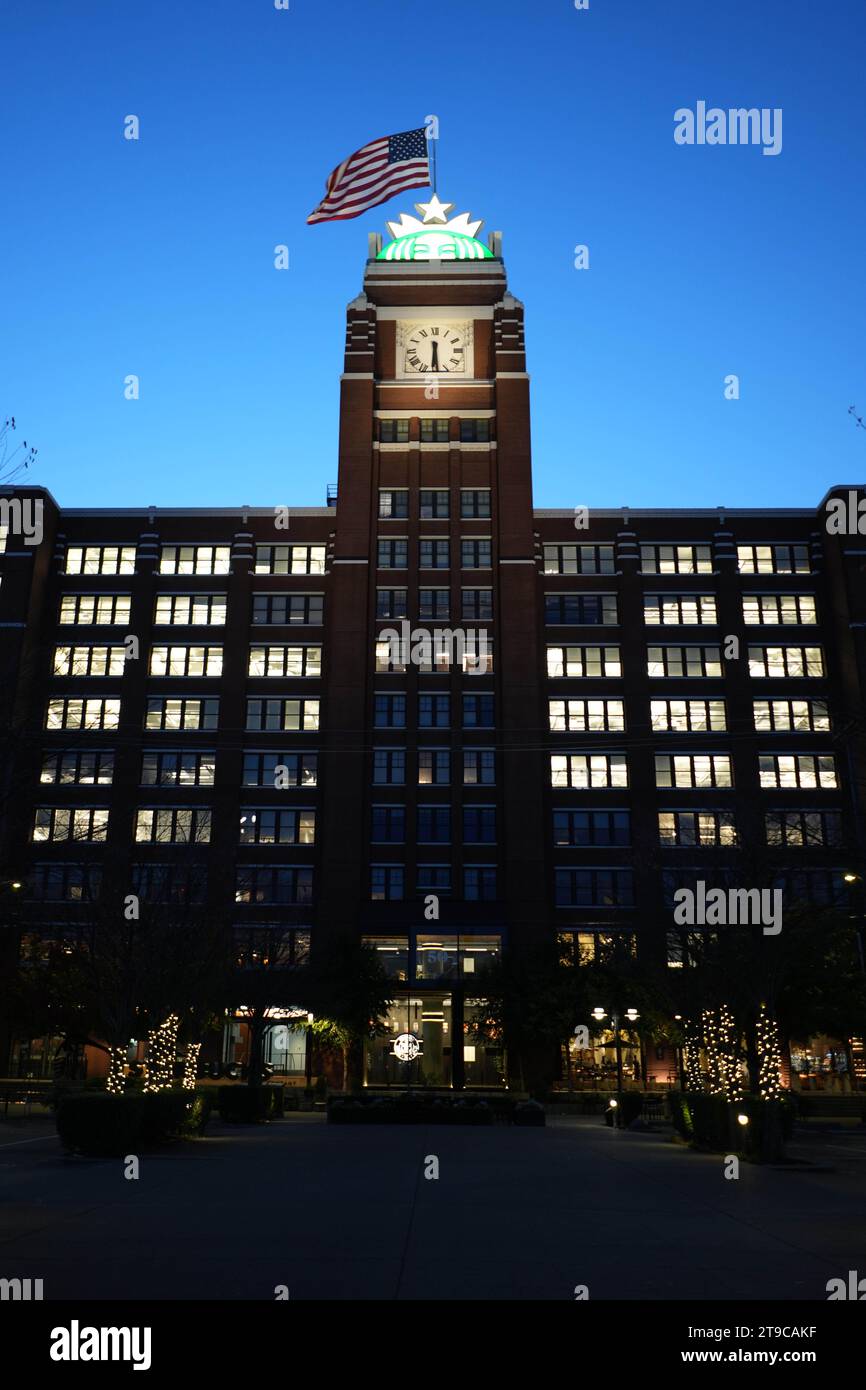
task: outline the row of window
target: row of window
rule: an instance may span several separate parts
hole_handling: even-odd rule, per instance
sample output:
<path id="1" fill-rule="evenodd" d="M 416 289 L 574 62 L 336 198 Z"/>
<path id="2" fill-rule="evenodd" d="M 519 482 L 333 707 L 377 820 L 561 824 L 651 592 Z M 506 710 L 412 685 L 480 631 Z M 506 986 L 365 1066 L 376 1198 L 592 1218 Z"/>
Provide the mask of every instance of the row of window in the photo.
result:
<path id="1" fill-rule="evenodd" d="M 449 619 L 451 594 L 448 588 L 423 588 L 418 591 L 417 614 L 419 620 L 445 620 Z M 489 620 L 493 618 L 493 590 L 488 588 L 461 588 L 461 615 L 464 619 Z M 376 597 L 376 618 L 381 619 L 401 619 L 409 617 L 408 590 L 379 588 Z"/>
<path id="2" fill-rule="evenodd" d="M 737 553 L 739 572 L 749 574 L 810 574 L 809 545 L 802 543 L 738 544 Z M 615 547 L 611 544 L 565 544 L 545 544 L 543 550 L 545 574 L 615 574 Z M 708 544 L 641 544 L 641 572 L 647 574 L 697 574 L 713 572 L 712 546 Z M 231 545 L 162 545 L 159 563 L 159 574 L 226 574 L 230 572 Z M 259 574 L 296 574 L 325 573 L 326 545 L 256 545 L 255 572 Z M 133 545 L 75 545 L 67 548 L 65 572 L 69 574 L 134 574 L 137 548 Z M 489 516 L 489 489 L 461 489 L 461 514 L 462 518 Z M 381 492 L 380 515 L 399 517 L 405 490 L 391 488 Z M 424 490 L 424 506 L 430 507 L 430 516 L 444 515 L 433 509 L 444 504 L 435 499 L 449 496 L 445 490 Z M 382 506 L 398 509 L 381 511 Z"/>
<path id="3" fill-rule="evenodd" d="M 759 784 L 765 788 L 830 790 L 838 786 L 836 760 L 832 754 L 766 753 L 758 755 Z M 626 753 L 567 753 L 550 754 L 550 780 L 552 788 L 603 789 L 628 787 L 628 761 Z M 733 782 L 732 760 L 729 753 L 655 754 L 655 781 L 658 788 L 732 788 Z M 142 754 L 141 786 L 213 786 L 215 773 L 215 752 L 170 749 Z M 286 753 L 245 752 L 241 784 L 285 788 L 316 785 L 317 754 L 296 752 Z M 44 755 L 40 780 L 44 784 L 69 785 L 111 785 L 114 779 L 114 750 L 68 750 Z M 450 785 L 452 780 L 452 751 L 448 748 L 422 748 L 417 751 L 417 785 Z M 406 786 L 408 751 L 402 748 L 377 748 L 373 750 L 373 785 Z M 495 755 L 493 749 L 461 749 L 463 785 L 493 785 L 495 781 Z"/>
<path id="4" fill-rule="evenodd" d="M 650 701 L 650 722 L 653 732 L 724 732 L 728 729 L 726 703 L 723 699 L 660 699 Z M 623 732 L 625 728 L 624 701 L 619 699 L 569 699 L 548 700 L 549 728 L 554 732 Z M 757 731 L 791 732 L 830 732 L 829 708 L 826 701 L 817 699 L 775 699 L 752 701 L 753 726 Z"/>
<path id="5" fill-rule="evenodd" d="M 721 678 L 724 674 L 721 646 L 656 646 L 647 646 L 646 672 L 652 678 Z M 620 678 L 623 673 L 620 648 L 616 646 L 547 645 L 547 675 L 551 678 Z M 820 647 L 786 646 L 748 646 L 748 674 L 754 678 L 821 678 L 825 673 L 823 654 Z"/>
<path id="6" fill-rule="evenodd" d="M 812 573 L 808 545 L 804 543 L 774 543 L 770 544 L 742 544 L 737 547 L 738 572 L 748 574 L 797 574 Z M 713 572 L 712 546 L 708 544 L 640 544 L 641 574 L 707 574 Z M 557 544 L 543 546 L 544 572 L 548 574 L 612 574 L 616 572 L 614 544 Z"/>
<path id="7" fill-rule="evenodd" d="M 225 626 L 227 610 L 226 594 L 186 594 L 157 595 L 154 612 L 154 626 Z M 550 625 L 618 625 L 618 607 L 616 594 L 587 595 L 560 593 L 545 596 L 545 622 Z M 61 599 L 59 625 L 129 626 L 131 611 L 130 594 L 66 594 Z M 324 596 L 320 594 L 258 594 L 253 596 L 252 625 L 323 625 Z M 746 625 L 813 625 L 818 622 L 814 595 L 744 595 L 743 615 Z M 715 625 L 717 621 L 716 598 L 712 595 L 647 595 L 644 599 L 644 621 L 649 625 Z M 418 619 L 449 619 L 451 594 L 448 588 L 422 588 L 418 594 Z M 463 619 L 493 619 L 493 589 L 463 588 L 460 593 Z M 408 589 L 378 589 L 376 618 L 399 618 L 408 617 Z"/>
<path id="8" fill-rule="evenodd" d="M 225 626 L 227 611 L 227 597 L 225 593 L 159 594 L 155 601 L 154 626 Z M 131 611 L 131 594 L 95 594 L 65 594 L 60 601 L 59 625 L 114 626 L 129 626 Z M 257 594 L 253 596 L 252 625 L 299 625 L 322 626 L 323 620 L 324 594 Z"/>
<path id="9" fill-rule="evenodd" d="M 631 908 L 635 906 L 633 875 L 629 869 L 600 868 L 596 869 L 557 868 L 555 872 L 555 902 L 558 907 L 600 909 Z M 781 872 L 773 885 L 795 901 L 811 903 L 816 906 L 846 906 L 849 896 L 842 871 L 829 869 Z M 682 873 L 665 872 L 662 876 L 665 905 L 672 908 L 676 891 L 685 886 Z M 692 873 L 694 883 L 703 877 L 703 871 L 697 870 Z"/>
<path id="10" fill-rule="evenodd" d="M 420 674 L 449 674 L 454 668 L 468 675 L 492 675 L 494 670 L 493 640 L 485 629 L 454 630 L 447 629 L 441 632 L 414 633 L 410 642 L 394 642 L 390 639 L 376 641 L 374 658 L 376 674 L 405 674 L 409 664 L 414 665 Z"/>
<path id="11" fill-rule="evenodd" d="M 422 538 L 418 543 L 418 567 L 424 569 L 451 569 L 451 540 L 446 537 L 431 538 Z M 473 538 L 460 540 L 460 567 L 464 569 L 490 569 L 492 565 L 492 540 L 485 538 Z M 409 540 L 402 538 L 379 539 L 377 543 L 377 564 L 379 569 L 408 569 Z"/>
<path id="12" fill-rule="evenodd" d="M 491 419 L 486 418 L 460 418 L 458 422 L 459 438 L 460 442 L 490 442 Z M 399 443 L 408 444 L 410 440 L 409 429 L 410 419 L 382 418 L 379 422 L 379 441 L 385 443 Z M 421 418 L 419 422 L 420 442 L 448 442 L 450 438 L 450 420 L 446 418 Z"/>
<path id="13" fill-rule="evenodd" d="M 470 629 L 467 633 L 443 634 L 427 633 L 413 641 L 405 656 L 418 658 L 415 663 L 422 673 L 448 673 L 454 662 L 467 674 L 491 674 L 493 670 L 493 642 L 487 633 Z M 153 645 L 149 651 L 148 674 L 155 677 L 219 678 L 223 672 L 224 648 L 219 645 L 183 644 Z M 321 676 L 321 645 L 271 645 L 249 647 L 247 675 L 252 678 L 317 678 Z M 119 677 L 124 674 L 128 653 L 125 645 L 79 644 L 54 647 L 52 675 L 64 677 Z M 407 666 L 405 660 L 393 660 L 394 648 L 388 639 L 375 644 L 375 668 L 378 673 L 405 673 Z"/>
<path id="14" fill-rule="evenodd" d="M 311 808 L 247 808 L 240 809 L 239 842 L 245 844 L 307 845 L 315 842 L 315 810 Z M 209 843 L 211 834 L 211 810 L 203 808 L 141 808 L 136 813 L 134 839 L 139 842 L 180 843 Z M 72 839 L 104 841 L 107 835 L 108 810 L 92 808 L 43 808 L 37 810 L 33 839 L 38 840 L 59 840 Z M 416 807 L 416 843 L 451 843 L 451 806 L 434 805 Z M 462 809 L 462 843 L 467 844 L 496 844 L 496 808 L 491 806 L 467 806 Z M 405 842 L 405 808 L 376 806 L 373 810 L 373 842 Z"/>
<path id="15" fill-rule="evenodd" d="M 622 788 L 629 786 L 627 755 L 618 753 L 567 753 L 550 755 L 551 786 L 555 788 L 595 789 Z M 728 753 L 697 753 L 693 754 L 655 754 L 655 784 L 657 788 L 728 789 L 733 787 L 732 759 Z M 758 758 L 759 781 L 762 788 L 793 789 L 832 789 L 838 786 L 836 760 L 832 754 L 760 754 Z"/>
<path id="16" fill-rule="evenodd" d="M 635 904 L 633 871 L 626 868 L 581 868 L 562 867 L 554 870 L 554 900 L 557 907 L 580 909 L 602 909 L 633 908 Z M 846 906 L 849 897 L 842 870 L 819 869 L 781 872 L 775 878 L 774 885 L 795 900 L 816 905 Z M 404 866 L 382 864 L 371 867 L 371 896 L 375 899 L 401 900 L 405 896 L 406 870 Z M 493 899 L 496 895 L 496 870 L 490 866 L 464 869 L 464 899 L 481 898 Z M 416 893 L 434 892 L 447 897 L 451 892 L 451 868 L 447 865 L 418 866 L 416 873 Z M 665 872 L 662 876 L 665 901 L 668 907 L 673 907 L 674 893 L 683 885 L 682 874 Z M 702 871 L 696 870 L 691 872 L 696 882 Z"/>
<path id="17" fill-rule="evenodd" d="M 630 908 L 635 905 L 633 871 L 627 868 L 585 868 L 559 867 L 554 870 L 555 904 L 560 907 L 605 909 Z M 279 865 L 246 865 L 236 870 L 234 900 L 237 905 L 309 907 L 313 900 L 313 871 L 311 867 Z M 202 905 L 206 900 L 207 868 L 200 864 L 133 864 L 130 877 L 131 889 L 146 903 L 182 907 Z M 39 900 L 77 902 L 99 899 L 102 877 L 100 865 L 45 862 L 32 866 L 29 895 Z M 787 870 L 778 874 L 773 884 L 796 902 L 845 907 L 849 900 L 848 886 L 840 869 Z M 401 864 L 373 864 L 370 870 L 370 899 L 400 901 L 406 896 L 406 867 Z M 497 871 L 494 865 L 466 865 L 462 872 L 462 898 L 467 901 L 494 901 L 497 897 Z M 452 895 L 452 867 L 447 864 L 419 865 L 415 871 L 415 895 Z M 705 882 L 709 888 L 713 876 L 702 869 L 663 872 L 662 885 L 666 907 L 673 907 L 675 893 L 688 883 Z M 725 875 L 717 875 L 722 887 Z"/>
<path id="18" fill-rule="evenodd" d="M 315 842 L 315 809 L 291 807 L 278 809 L 262 808 L 241 808 L 239 824 L 239 843 L 246 844 L 308 845 Z M 139 808 L 135 813 L 134 836 L 135 842 L 198 844 L 207 844 L 211 841 L 212 813 L 210 808 L 161 807 L 157 808 Z M 40 807 L 36 810 L 33 831 L 33 841 L 105 842 L 108 833 L 109 808 Z"/>
<path id="19" fill-rule="evenodd" d="M 243 756 L 241 785 L 278 789 L 309 788 L 317 785 L 317 752 L 287 751 L 246 751 Z M 216 755 L 214 751 L 193 751 L 172 749 L 142 754 L 141 785 L 159 787 L 190 786 L 210 786 L 214 784 Z M 46 785 L 112 785 L 114 778 L 115 750 L 70 750 L 48 753 L 43 758 L 40 782 Z"/>
<path id="20" fill-rule="evenodd" d="M 173 575 L 221 575 L 230 573 L 231 545 L 162 545 L 157 573 Z M 325 572 L 326 546 L 322 544 L 256 545 L 255 574 L 321 574 Z M 133 545 L 103 545 L 69 546 L 66 553 L 65 574 L 115 575 L 135 573 L 137 548 Z"/>
<path id="21" fill-rule="evenodd" d="M 734 811 L 719 809 L 678 809 L 658 812 L 659 844 L 666 848 L 735 848 L 739 845 Z M 553 844 L 558 848 L 627 847 L 631 844 L 629 810 L 558 809 L 553 812 Z M 764 819 L 767 846 L 793 848 L 839 847 L 842 843 L 842 818 L 839 810 L 767 810 Z M 315 844 L 316 811 L 308 807 L 271 808 L 243 807 L 239 817 L 239 843 L 290 846 Z M 212 810 L 201 807 L 138 808 L 134 822 L 134 840 L 141 843 L 206 844 L 211 840 Z M 109 807 L 38 807 L 34 815 L 33 841 L 104 843 L 108 835 Z M 452 837 L 452 808 L 446 804 L 416 807 L 414 844 L 450 844 Z M 407 837 L 407 809 L 401 805 L 373 805 L 371 843 L 405 844 Z M 462 844 L 496 844 L 496 808 L 491 806 L 464 806 L 462 810 Z"/>
<path id="22" fill-rule="evenodd" d="M 309 906 L 313 900 L 313 870 L 309 867 L 254 865 L 237 869 L 234 902 L 241 906 Z M 180 908 L 205 904 L 207 881 L 206 867 L 198 864 L 133 864 L 130 877 L 131 888 L 144 902 Z M 40 901 L 86 902 L 99 900 L 102 881 L 101 866 L 50 862 L 34 864 L 30 876 L 29 895 Z M 401 865 L 373 865 L 370 876 L 371 900 L 403 900 L 406 869 Z M 494 901 L 497 895 L 495 866 L 465 866 L 462 875 L 464 901 Z M 415 875 L 415 891 L 420 897 L 428 893 L 451 895 L 451 868 L 447 865 L 418 866 Z"/>
<path id="23" fill-rule="evenodd" d="M 659 845 L 665 848 L 736 848 L 739 844 L 734 812 L 721 809 L 679 809 L 658 812 Z M 626 810 L 603 811 L 562 809 L 553 812 L 554 844 L 557 848 L 626 847 L 630 845 L 630 813 Z M 773 847 L 806 848 L 838 847 L 843 843 L 841 812 L 817 810 L 775 810 L 765 812 L 764 821 L 766 844 Z"/>
<path id="24" fill-rule="evenodd" d="M 545 620 L 548 625 L 617 625 L 619 620 L 617 595 L 610 594 L 548 593 L 545 597 Z M 747 594 L 742 597 L 743 619 L 746 625 L 814 625 L 818 622 L 815 596 L 806 594 Z M 715 625 L 718 621 L 716 596 L 711 594 L 646 594 L 643 600 L 644 621 L 648 625 Z"/>
<path id="25" fill-rule="evenodd" d="M 418 515 L 420 519 L 450 519 L 450 491 L 446 489 L 422 489 L 418 493 Z M 380 519 L 409 519 L 409 488 L 378 489 L 378 514 Z M 461 489 L 460 494 L 460 519 L 489 519 L 491 515 L 491 489 Z"/>
<path id="26" fill-rule="evenodd" d="M 157 677 L 218 677 L 222 675 L 224 647 L 213 645 L 176 644 L 151 646 L 147 673 Z M 321 673 L 321 645 L 288 645 L 274 644 L 249 647 L 247 674 L 251 677 L 319 677 Z M 55 646 L 53 658 L 53 675 L 69 677 L 118 677 L 123 675 L 128 654 L 125 645 L 83 644 Z"/>
<path id="27" fill-rule="evenodd" d="M 218 729 L 220 702 L 216 697 L 149 697 L 146 702 L 144 729 L 155 732 L 212 732 Z M 609 698 L 548 700 L 548 721 L 551 732 L 625 732 L 625 701 Z M 650 722 L 653 732 L 726 732 L 727 726 L 726 702 L 721 699 L 668 699 L 650 701 Z M 48 701 L 44 726 L 49 730 L 113 731 L 120 727 L 121 699 L 109 697 L 58 697 Z M 320 702 L 317 697 L 247 698 L 245 727 L 252 731 L 314 731 L 319 728 Z M 753 700 L 753 720 L 756 731 L 827 733 L 830 729 L 829 708 L 824 700 Z M 452 725 L 452 698 L 450 692 L 421 692 L 416 698 L 417 727 L 447 729 Z M 374 697 L 374 728 L 406 729 L 410 697 L 403 692 L 377 693 Z M 461 695 L 462 728 L 492 730 L 495 726 L 495 697 L 492 692 Z"/>

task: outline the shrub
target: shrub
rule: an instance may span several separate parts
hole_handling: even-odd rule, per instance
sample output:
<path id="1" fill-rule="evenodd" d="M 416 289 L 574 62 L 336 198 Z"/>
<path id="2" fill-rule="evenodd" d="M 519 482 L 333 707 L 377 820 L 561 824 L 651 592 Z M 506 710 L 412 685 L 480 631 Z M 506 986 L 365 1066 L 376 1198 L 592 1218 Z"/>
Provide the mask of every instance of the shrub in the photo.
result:
<path id="1" fill-rule="evenodd" d="M 778 1162 L 784 1158 L 785 1127 L 786 1123 L 785 1112 L 786 1108 L 781 1101 L 767 1101 L 755 1096 L 748 1096 L 732 1110 L 738 1134 L 737 1148 L 745 1157 L 755 1162 Z M 750 1123 L 746 1126 L 736 1125 L 736 1112 L 748 1115 Z"/>
<path id="2" fill-rule="evenodd" d="M 777 1101 L 766 1101 L 750 1094 L 735 1104 L 729 1103 L 724 1096 L 699 1093 L 671 1093 L 669 1100 L 674 1126 L 678 1133 L 697 1147 L 723 1153 L 738 1153 L 755 1162 L 775 1162 L 784 1158 L 784 1141 L 791 1136 L 797 1106 L 792 1098 L 784 1097 Z M 737 1117 L 741 1114 L 747 1115 L 750 1123 L 741 1126 Z"/>
<path id="3" fill-rule="evenodd" d="M 731 1114 L 729 1105 L 725 1096 L 693 1092 L 688 1095 L 693 1123 L 693 1141 L 697 1147 L 726 1152 L 731 1151 L 732 1139 L 732 1123 L 736 1123 Z"/>
<path id="4" fill-rule="evenodd" d="M 78 1095 L 84 1092 L 85 1084 L 65 1077 L 55 1079 L 47 1090 L 46 1097 L 46 1103 L 52 1110 L 57 1111 L 64 1100 L 74 1095 Z"/>
<path id="5" fill-rule="evenodd" d="M 799 1113 L 799 1107 L 797 1097 L 790 1091 L 783 1091 L 780 1099 L 782 1132 L 783 1140 L 788 1141 L 792 1137 L 794 1125 Z"/>
<path id="6" fill-rule="evenodd" d="M 530 1100 L 516 1104 L 512 1114 L 512 1119 L 515 1126 L 527 1127 L 532 1126 L 545 1126 L 546 1120 L 546 1114 L 543 1106 L 538 1101 Z"/>
<path id="7" fill-rule="evenodd" d="M 675 1131 L 683 1139 L 690 1142 L 694 1135 L 694 1125 L 689 1096 L 682 1092 L 670 1092 L 668 1098 L 671 1118 Z"/>
<path id="8" fill-rule="evenodd" d="M 136 1095 L 121 1095 L 93 1092 L 68 1096 L 61 1101 L 56 1117 L 57 1131 L 64 1148 L 89 1155 L 121 1156 L 135 1150 L 142 1130 L 144 1097 Z"/>
<path id="9" fill-rule="evenodd" d="M 362 1098 L 333 1098 L 328 1102 L 327 1117 L 329 1122 L 337 1124 L 437 1124 L 487 1126 L 494 1124 L 498 1113 L 494 1105 L 483 1099 L 439 1097 L 433 1099 L 409 1092 L 396 1096 L 371 1096 Z"/>
<path id="10" fill-rule="evenodd" d="M 169 1141 L 201 1134 L 209 1117 L 210 1103 L 205 1094 L 173 1089 L 146 1095 L 135 1093 L 114 1094 L 82 1091 L 64 1096 L 59 1103 L 56 1120 L 58 1135 L 66 1149 L 90 1155 L 117 1156 Z"/>
<path id="11" fill-rule="evenodd" d="M 174 1138 L 191 1137 L 202 1133 L 209 1117 L 211 1108 L 210 1098 L 204 1093 L 180 1089 L 171 1089 L 143 1095 L 142 1129 L 138 1142 L 143 1145 L 159 1143 Z"/>
<path id="12" fill-rule="evenodd" d="M 265 1123 L 284 1114 L 284 1094 L 282 1085 L 263 1085 L 259 1086 L 237 1085 L 228 1085 L 218 1087 L 218 1102 L 220 1118 L 228 1123 Z"/>

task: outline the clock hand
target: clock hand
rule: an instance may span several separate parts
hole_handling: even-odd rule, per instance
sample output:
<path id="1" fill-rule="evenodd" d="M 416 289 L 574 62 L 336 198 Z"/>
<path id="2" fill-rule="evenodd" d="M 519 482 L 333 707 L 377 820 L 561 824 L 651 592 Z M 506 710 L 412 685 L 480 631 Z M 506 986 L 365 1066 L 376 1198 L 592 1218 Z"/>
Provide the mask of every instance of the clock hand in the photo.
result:
<path id="1" fill-rule="evenodd" d="M 431 369 L 437 372 L 439 368 L 438 355 L 438 341 L 434 339 L 432 343 L 431 365 Z"/>

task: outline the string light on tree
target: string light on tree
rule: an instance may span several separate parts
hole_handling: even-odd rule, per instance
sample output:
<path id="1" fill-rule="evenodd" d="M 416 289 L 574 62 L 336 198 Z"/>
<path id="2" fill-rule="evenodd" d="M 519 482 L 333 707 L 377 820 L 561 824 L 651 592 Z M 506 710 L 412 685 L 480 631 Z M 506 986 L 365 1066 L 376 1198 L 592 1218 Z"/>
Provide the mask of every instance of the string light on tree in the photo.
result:
<path id="1" fill-rule="evenodd" d="M 109 1069 L 106 1082 L 106 1091 L 111 1094 L 122 1094 L 125 1086 L 125 1065 L 127 1050 L 126 1046 L 116 1046 L 109 1049 Z"/>
<path id="2" fill-rule="evenodd" d="M 756 1025 L 756 1044 L 759 1061 L 759 1093 L 761 1098 L 767 1100 L 777 1100 L 781 1095 L 782 1089 L 780 1080 L 781 1060 L 778 1025 L 775 1019 L 768 1011 L 764 1002 L 762 1001 Z"/>
<path id="3" fill-rule="evenodd" d="M 688 1091 L 700 1091 L 703 1087 L 703 1080 L 700 1064 L 700 1028 L 694 1019 L 686 1019 L 683 1054 L 685 1063 L 686 1087 Z"/>
<path id="4" fill-rule="evenodd" d="M 737 1054 L 737 1038 L 734 1019 L 726 1004 L 719 1007 L 719 1043 L 721 1055 L 723 1088 L 729 1102 L 739 1102 L 742 1098 L 742 1088 L 740 1079 L 739 1060 Z"/>
<path id="5" fill-rule="evenodd" d="M 714 1010 L 704 1010 L 702 1014 L 702 1029 L 704 1044 L 708 1067 L 707 1088 L 710 1094 L 714 1095 L 723 1094 L 725 1090 L 723 1066 L 720 1043 L 718 1024 Z"/>
<path id="6" fill-rule="evenodd" d="M 198 1058 L 202 1043 L 200 1042 L 186 1044 L 182 1084 L 183 1089 L 191 1090 L 195 1088 L 197 1073 Z"/>
<path id="7" fill-rule="evenodd" d="M 708 1064 L 708 1087 L 710 1094 L 723 1095 L 731 1102 L 740 1101 L 742 1096 L 737 1049 L 737 1040 L 734 1019 L 726 1004 L 722 1004 L 717 1010 L 703 1010 L 702 1025 Z"/>
<path id="8" fill-rule="evenodd" d="M 179 1017 L 175 1014 L 170 1014 L 165 1021 L 152 1032 L 148 1044 L 148 1073 L 144 1088 L 145 1094 L 167 1089 L 172 1084 L 176 1052 Z"/>

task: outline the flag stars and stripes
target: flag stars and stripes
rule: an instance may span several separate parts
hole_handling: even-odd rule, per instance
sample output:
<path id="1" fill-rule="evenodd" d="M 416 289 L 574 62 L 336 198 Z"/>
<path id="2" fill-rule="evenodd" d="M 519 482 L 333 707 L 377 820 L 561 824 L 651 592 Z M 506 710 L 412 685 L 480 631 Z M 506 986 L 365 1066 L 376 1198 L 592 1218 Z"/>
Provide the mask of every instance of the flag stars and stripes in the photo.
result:
<path id="1" fill-rule="evenodd" d="M 324 221 L 350 219 L 383 202 L 395 194 L 411 188 L 430 186 L 429 152 L 425 126 L 372 141 L 351 155 L 333 170 L 326 183 L 326 196 L 307 219 L 309 225 Z"/>

